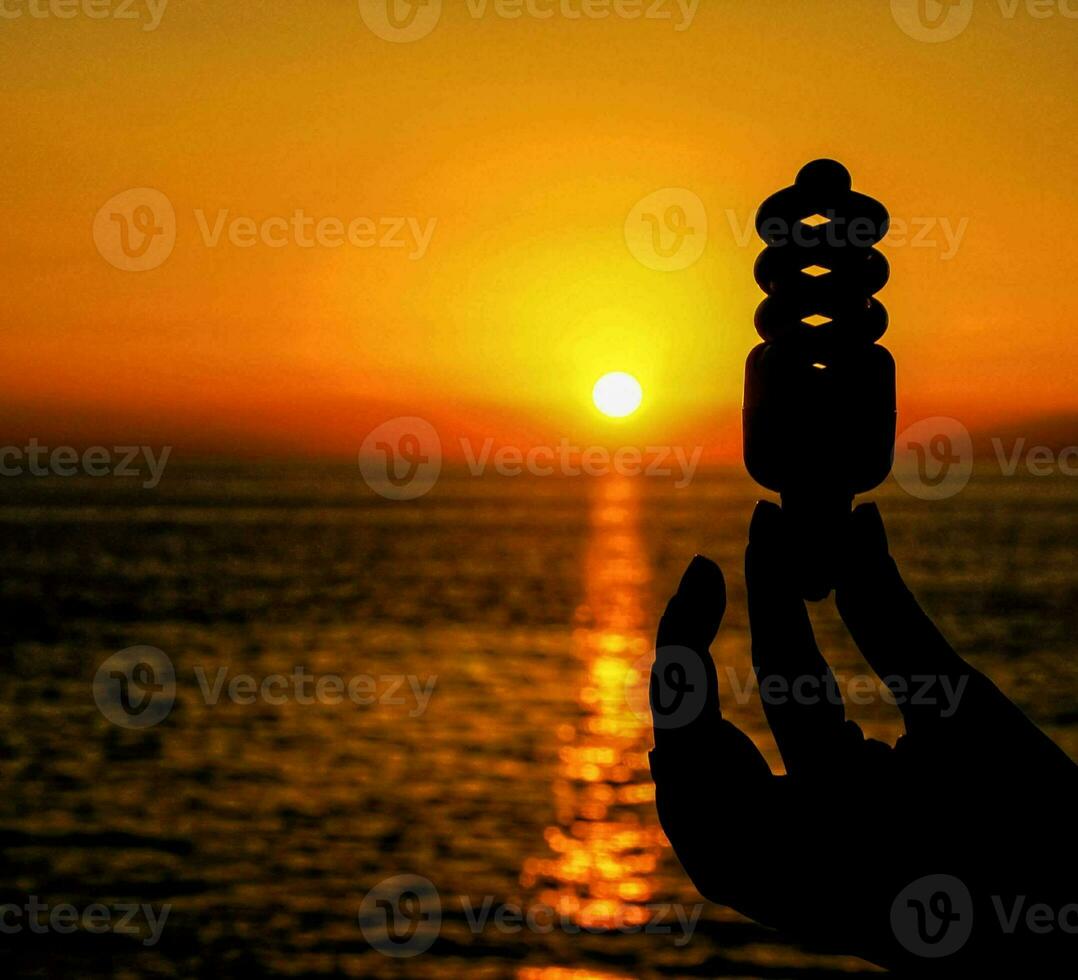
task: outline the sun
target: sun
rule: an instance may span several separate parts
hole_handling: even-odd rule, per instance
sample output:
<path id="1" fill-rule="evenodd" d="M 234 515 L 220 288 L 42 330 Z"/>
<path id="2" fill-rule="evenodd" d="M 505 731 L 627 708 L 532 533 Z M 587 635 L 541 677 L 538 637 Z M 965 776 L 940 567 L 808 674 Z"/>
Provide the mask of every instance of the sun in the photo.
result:
<path id="1" fill-rule="evenodd" d="M 624 372 L 612 372 L 604 375 L 598 379 L 593 388 L 593 400 L 597 409 L 606 416 L 613 418 L 624 418 L 636 411 L 642 402 L 643 392 L 640 384 L 634 376 Z"/>

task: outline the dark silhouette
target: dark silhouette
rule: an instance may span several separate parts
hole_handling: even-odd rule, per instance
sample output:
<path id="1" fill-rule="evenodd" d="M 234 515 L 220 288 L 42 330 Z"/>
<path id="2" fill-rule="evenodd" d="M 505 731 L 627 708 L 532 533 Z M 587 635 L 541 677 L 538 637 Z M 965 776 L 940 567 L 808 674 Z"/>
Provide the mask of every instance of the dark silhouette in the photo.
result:
<path id="1" fill-rule="evenodd" d="M 743 424 L 745 466 L 757 482 L 780 495 L 796 545 L 792 555 L 804 597 L 822 600 L 834 588 L 833 542 L 848 518 L 854 496 L 874 489 L 891 470 L 895 439 L 896 401 L 895 364 L 889 352 L 877 343 L 889 325 L 886 309 L 873 295 L 888 282 L 889 263 L 876 246 L 889 230 L 889 213 L 879 201 L 852 190 L 850 173 L 835 160 L 820 159 L 803 166 L 792 185 L 770 196 L 758 209 L 755 227 L 766 246 L 754 265 L 755 280 L 767 295 L 756 310 L 755 326 L 763 342 L 751 351 L 746 362 Z"/>
<path id="2" fill-rule="evenodd" d="M 854 954 L 904 973 L 962 976 L 967 968 L 1038 977 L 1073 975 L 1078 935 L 1074 826 L 1078 767 L 986 678 L 955 653 L 916 602 L 889 554 L 883 523 L 875 505 L 860 505 L 836 544 L 836 607 L 863 654 L 900 702 L 906 732 L 893 747 L 868 738 L 846 717 L 840 698 L 764 698 L 766 714 L 788 773 L 776 777 L 750 739 L 722 717 L 716 669 L 708 652 L 726 609 L 725 583 L 717 564 L 695 556 L 660 621 L 651 691 L 656 743 L 651 758 L 660 821 L 682 865 L 703 895 L 818 950 Z M 754 666 L 763 692 L 768 678 L 780 678 L 793 692 L 800 677 L 835 688 L 830 669 L 817 647 L 792 562 L 789 517 L 773 503 L 760 502 L 753 517 L 745 563 Z M 946 680 L 961 696 L 954 711 L 907 696 L 926 676 Z M 670 723 L 671 706 L 692 693 L 695 677 L 707 688 L 696 709 Z"/>

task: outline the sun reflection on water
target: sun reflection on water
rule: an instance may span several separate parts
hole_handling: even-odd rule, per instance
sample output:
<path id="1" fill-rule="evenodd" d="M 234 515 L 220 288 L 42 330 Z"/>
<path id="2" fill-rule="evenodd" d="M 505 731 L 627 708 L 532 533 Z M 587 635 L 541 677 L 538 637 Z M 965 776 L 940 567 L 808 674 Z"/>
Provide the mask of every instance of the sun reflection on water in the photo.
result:
<path id="1" fill-rule="evenodd" d="M 546 854 L 526 860 L 521 877 L 522 886 L 537 891 L 537 899 L 583 928 L 603 929 L 645 925 L 650 914 L 646 906 L 654 894 L 654 874 L 666 842 L 653 814 L 654 791 L 646 761 L 651 735 L 646 717 L 633 711 L 626 695 L 627 684 L 646 682 L 633 667 L 651 648 L 643 593 L 650 576 L 640 536 L 638 486 L 630 480 L 622 479 L 596 484 L 586 553 L 585 598 L 575 617 L 574 646 L 585 667 L 585 680 L 577 695 L 581 714 L 575 725 L 565 724 L 556 732 L 561 743 L 559 773 L 553 787 L 557 823 L 545 829 Z"/>

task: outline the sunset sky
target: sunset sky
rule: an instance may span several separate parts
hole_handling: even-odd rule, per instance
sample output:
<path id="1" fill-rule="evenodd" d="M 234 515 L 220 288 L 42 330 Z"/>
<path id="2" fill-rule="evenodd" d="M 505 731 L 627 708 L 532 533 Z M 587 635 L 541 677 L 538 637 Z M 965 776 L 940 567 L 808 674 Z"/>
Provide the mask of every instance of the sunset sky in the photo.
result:
<path id="1" fill-rule="evenodd" d="M 883 245 L 893 271 L 881 298 L 892 316 L 884 342 L 898 361 L 901 416 L 954 415 L 973 428 L 1077 412 L 1078 269 L 1075 134 L 1078 129 L 1078 19 L 976 0 L 968 27 L 953 39 L 929 44 L 902 31 L 887 0 L 702 2 L 691 18 L 672 0 L 657 7 L 670 19 L 578 16 L 585 0 L 532 0 L 550 18 L 499 16 L 494 2 L 448 0 L 427 37 L 394 44 L 369 27 L 355 1 L 232 3 L 171 0 L 155 25 L 145 0 L 134 0 L 142 20 L 30 15 L 31 0 L 6 0 L 0 42 L 5 81 L 0 311 L 8 337 L 0 363 L 0 440 L 38 438 L 71 443 L 159 440 L 193 451 L 354 454 L 367 431 L 389 416 L 418 415 L 445 429 L 510 441 L 693 440 L 735 455 L 744 358 L 757 339 L 751 319 L 761 296 L 751 270 L 762 243 L 749 230 L 755 207 L 813 157 L 834 156 L 910 230 Z M 110 265 L 95 242 L 95 214 L 114 196 L 134 187 L 160 190 L 175 210 L 176 246 L 158 268 L 130 272 Z M 648 266 L 626 246 L 625 222 L 638 202 L 662 188 L 685 188 L 702 201 L 708 238 L 698 262 L 670 272 Z M 644 387 L 644 408 L 625 423 L 602 419 L 591 404 L 591 386 L 605 371 L 631 371 Z M 404 247 L 301 245 L 284 226 L 299 212 L 358 232 L 407 241 Z M 235 218 L 274 222 L 274 241 L 240 248 Z"/>

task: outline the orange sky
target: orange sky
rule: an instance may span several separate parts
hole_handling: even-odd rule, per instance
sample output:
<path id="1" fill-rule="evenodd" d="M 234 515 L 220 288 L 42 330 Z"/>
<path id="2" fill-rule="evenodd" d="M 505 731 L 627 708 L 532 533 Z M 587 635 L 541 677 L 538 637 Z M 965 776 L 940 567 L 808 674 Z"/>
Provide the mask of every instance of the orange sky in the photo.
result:
<path id="1" fill-rule="evenodd" d="M 972 426 L 1074 411 L 1078 316 L 1074 137 L 1078 127 L 1078 19 L 1031 16 L 1021 3 L 1009 18 L 995 0 L 976 0 L 968 29 L 950 41 L 926 44 L 900 31 L 886 0 L 701 1 L 690 24 L 671 0 L 672 19 L 566 16 L 597 0 L 530 0 L 554 16 L 506 18 L 478 0 L 447 0 L 435 30 L 415 43 L 389 43 L 367 27 L 355 2 L 169 3 L 154 30 L 143 0 L 141 21 L 29 15 L 28 0 L 6 0 L 0 34 L 5 86 L 0 306 L 7 337 L 0 363 L 0 437 L 105 442 L 139 436 L 201 449 L 354 453 L 368 428 L 390 415 L 413 415 L 501 440 L 603 439 L 614 430 L 590 407 L 590 386 L 604 371 L 629 370 L 644 383 L 645 410 L 617 430 L 619 441 L 694 439 L 732 451 L 757 291 L 751 268 L 762 243 L 743 234 L 756 206 L 814 156 L 834 156 L 850 167 L 857 188 L 884 201 L 893 216 L 924 230 L 922 244 L 884 242 L 893 275 L 881 298 L 892 315 L 884 342 L 897 357 L 902 413 L 955 415 Z M 223 208 L 231 218 L 250 218 L 411 219 L 433 232 L 423 255 L 415 248 L 237 245 L 208 243 L 198 221 L 214 224 Z M 94 215 L 114 194 L 142 186 L 162 191 L 176 210 L 176 246 L 162 266 L 141 273 L 116 269 L 95 248 Z M 625 243 L 625 220 L 639 199 L 667 186 L 689 189 L 703 202 L 709 229 L 702 257 L 688 268 L 664 273 L 636 259 Z"/>

